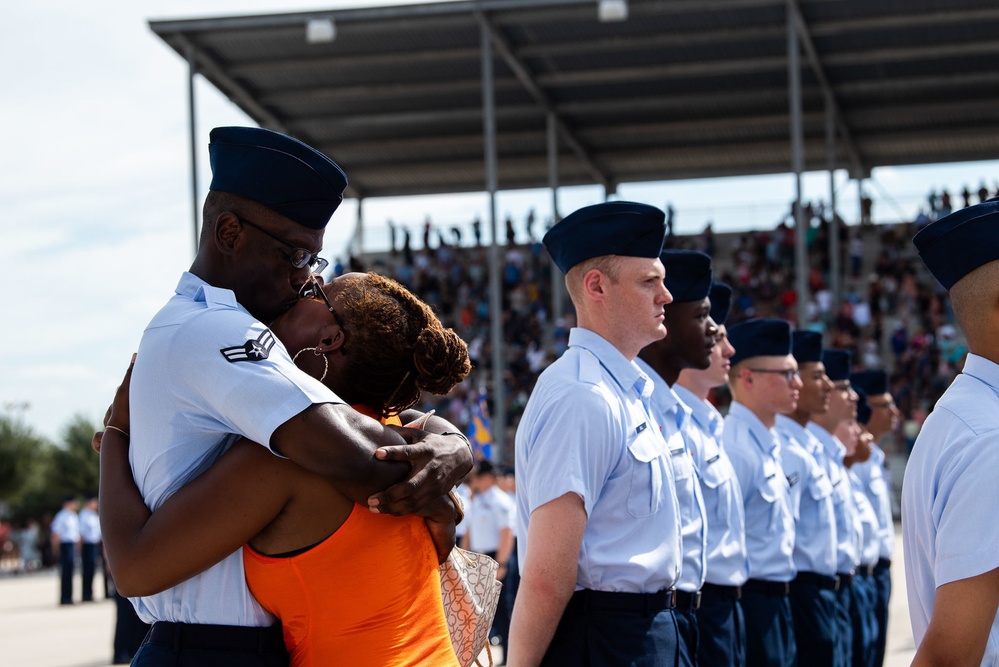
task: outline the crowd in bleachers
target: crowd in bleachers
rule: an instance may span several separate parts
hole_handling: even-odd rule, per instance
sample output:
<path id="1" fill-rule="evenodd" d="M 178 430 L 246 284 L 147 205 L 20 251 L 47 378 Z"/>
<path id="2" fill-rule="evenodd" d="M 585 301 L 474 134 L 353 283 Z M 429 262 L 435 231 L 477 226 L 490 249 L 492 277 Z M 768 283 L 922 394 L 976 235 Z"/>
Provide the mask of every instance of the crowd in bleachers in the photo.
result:
<path id="1" fill-rule="evenodd" d="M 445 324 L 454 328 L 468 344 L 473 370 L 463 384 L 446 397 L 427 404 L 456 424 L 468 424 L 474 407 L 483 395 L 491 400 L 488 383 L 492 366 L 492 347 L 489 312 L 489 248 L 481 244 L 481 235 L 475 235 L 475 246 L 459 246 L 462 235 L 433 230 L 428 220 L 424 225 L 423 246 L 414 249 L 409 232 L 396 236 L 400 242 L 386 255 L 367 261 L 351 258 L 349 265 L 352 269 L 372 270 L 395 278 L 419 295 L 436 310 Z M 539 373 L 565 348 L 568 326 L 564 321 L 551 326 L 551 264 L 539 239 L 519 243 L 510 217 L 506 222 L 507 245 L 500 247 L 504 353 L 504 376 L 509 423 L 514 426 Z M 529 214 L 526 228 L 533 237 L 533 217 Z"/>
<path id="2" fill-rule="evenodd" d="M 856 367 L 884 367 L 891 373 L 891 386 L 904 419 L 893 441 L 884 443 L 889 451 L 907 453 L 925 416 L 961 367 L 966 348 L 953 320 L 947 296 L 923 268 L 911 243 L 912 235 L 925 223 L 947 213 L 955 204 L 945 189 L 926 198 L 931 208 L 909 223 L 839 225 L 842 280 L 842 302 L 835 308 L 830 277 L 829 212 L 822 204 L 806 205 L 802 214 L 809 224 L 806 236 L 809 261 L 807 319 L 803 326 L 823 333 L 828 346 L 852 350 Z M 463 384 L 445 398 L 426 404 L 459 425 L 469 424 L 473 408 L 482 397 L 494 400 L 489 385 L 492 357 L 489 314 L 489 249 L 475 233 L 473 246 L 461 245 L 460 229 L 435 229 L 428 218 L 423 226 L 423 246 L 414 249 L 409 230 L 393 231 L 392 251 L 364 259 L 351 258 L 349 266 L 355 270 L 373 270 L 398 279 L 433 306 L 447 325 L 454 327 L 468 344 L 474 370 Z M 539 239 L 542 233 L 531 210 L 519 239 L 510 216 L 505 219 L 506 243 L 500 250 L 502 288 L 505 396 L 509 443 L 539 373 L 564 350 L 573 318 L 567 298 L 567 312 L 552 316 L 552 264 Z M 781 317 L 798 326 L 794 272 L 794 217 L 790 214 L 773 229 L 739 233 L 715 234 L 710 222 L 699 235 L 684 236 L 668 231 L 668 246 L 701 250 L 714 257 L 716 278 L 735 288 L 731 323 L 754 317 Z M 723 409 L 728 399 L 724 389 L 715 398 Z M 976 203 L 970 191 L 960 204 Z M 991 196 L 984 184 L 978 198 Z"/>

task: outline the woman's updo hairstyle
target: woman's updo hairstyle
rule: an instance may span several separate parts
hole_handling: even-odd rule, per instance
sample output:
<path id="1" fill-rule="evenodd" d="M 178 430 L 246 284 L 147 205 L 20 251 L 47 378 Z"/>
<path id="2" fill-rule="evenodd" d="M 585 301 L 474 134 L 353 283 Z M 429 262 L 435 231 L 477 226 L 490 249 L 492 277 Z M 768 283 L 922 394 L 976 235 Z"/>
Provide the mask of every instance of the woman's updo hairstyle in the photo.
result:
<path id="1" fill-rule="evenodd" d="M 375 410 L 383 418 L 400 413 L 419 401 L 422 390 L 443 396 L 461 382 L 471 369 L 466 344 L 452 329 L 444 327 L 430 307 L 395 280 L 373 273 L 367 273 L 360 279 L 348 281 L 340 292 L 347 337 L 344 344 L 346 375 L 343 379 L 350 387 L 349 397 L 351 402 L 365 405 Z"/>

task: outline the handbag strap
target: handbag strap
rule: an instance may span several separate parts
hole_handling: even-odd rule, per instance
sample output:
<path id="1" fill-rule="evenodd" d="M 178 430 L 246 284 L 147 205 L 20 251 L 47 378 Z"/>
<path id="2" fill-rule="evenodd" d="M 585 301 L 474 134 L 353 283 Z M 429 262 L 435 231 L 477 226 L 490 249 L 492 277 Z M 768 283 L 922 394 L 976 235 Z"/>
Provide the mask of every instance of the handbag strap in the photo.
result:
<path id="1" fill-rule="evenodd" d="M 488 667 L 494 667 L 494 662 L 493 657 L 491 651 L 491 645 L 487 640 L 485 648 L 486 652 L 489 662 Z M 477 656 L 474 664 L 478 667 L 486 667 L 481 664 Z"/>
<path id="2" fill-rule="evenodd" d="M 456 525 L 461 523 L 465 516 L 463 504 L 460 498 L 453 488 L 447 493 L 454 506 L 455 510 L 455 521 Z"/>

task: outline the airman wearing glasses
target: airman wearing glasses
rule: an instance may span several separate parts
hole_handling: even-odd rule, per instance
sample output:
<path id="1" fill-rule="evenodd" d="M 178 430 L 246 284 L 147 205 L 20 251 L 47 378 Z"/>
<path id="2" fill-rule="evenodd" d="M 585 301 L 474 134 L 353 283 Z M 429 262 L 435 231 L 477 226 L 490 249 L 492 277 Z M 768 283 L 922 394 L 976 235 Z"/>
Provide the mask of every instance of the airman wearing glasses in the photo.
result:
<path id="1" fill-rule="evenodd" d="M 837 667 L 844 664 L 839 634 L 837 590 L 838 586 L 836 545 L 837 539 L 833 487 L 822 463 L 822 444 L 806 429 L 811 418 L 828 410 L 832 385 L 826 375 L 822 357 L 822 334 L 813 331 L 799 330 L 793 332 L 793 354 L 801 368 L 802 386 L 795 411 L 777 416 L 777 430 L 782 438 L 781 460 L 791 488 L 796 524 L 794 559 L 798 572 L 792 584 L 790 597 L 794 621 L 799 664 L 806 665 Z"/>
<path id="2" fill-rule="evenodd" d="M 795 525 L 788 478 L 781 465 L 779 437 L 774 429 L 777 414 L 795 410 L 801 385 L 796 359 L 792 356 L 791 331 L 788 322 L 777 319 L 755 319 L 736 324 L 729 328 L 728 336 L 737 353 L 732 357 L 729 378 L 733 399 L 724 427 L 723 441 L 742 489 L 749 561 L 749 578 L 742 587 L 742 603 L 746 625 L 746 664 L 776 667 L 796 666 L 797 652 L 789 597 L 790 583 L 796 573 L 794 559 Z"/>
<path id="3" fill-rule="evenodd" d="M 327 264 L 320 256 L 325 227 L 342 199 L 347 178 L 334 162 L 308 145 L 281 134 L 257 128 L 227 127 L 212 130 L 209 147 L 213 178 L 206 200 L 199 250 L 189 272 L 183 274 L 174 295 L 147 327 L 140 343 L 131 384 L 131 461 L 133 475 L 147 505 L 154 510 L 216 459 L 236 436 L 243 436 L 325 478 L 349 499 L 393 514 L 439 508 L 448 491 L 471 468 L 471 453 L 462 435 L 429 435 L 407 447 L 402 435 L 357 412 L 316 379 L 301 371 L 267 325 L 294 306 L 304 285 Z M 167 644 L 201 657 L 211 647 L 211 664 L 286 665 L 281 629 L 247 590 L 240 551 L 235 551 L 215 566 L 163 592 L 134 600 L 140 618 L 154 624 L 150 641 L 140 651 L 142 664 L 175 664 L 180 657 L 158 648 Z M 110 565 L 115 566 L 115 545 L 125 543 L 123 510 L 102 500 L 101 519 Z M 431 431 L 457 431 L 442 420 L 429 423 Z M 267 652 L 222 651 L 242 646 L 269 647 Z"/>

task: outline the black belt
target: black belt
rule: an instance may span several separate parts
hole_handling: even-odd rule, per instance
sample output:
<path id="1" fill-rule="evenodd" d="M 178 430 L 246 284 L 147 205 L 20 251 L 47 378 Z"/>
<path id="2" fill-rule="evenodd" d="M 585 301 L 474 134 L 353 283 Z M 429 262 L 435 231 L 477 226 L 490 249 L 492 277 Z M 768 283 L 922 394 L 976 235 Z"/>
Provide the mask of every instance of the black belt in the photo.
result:
<path id="1" fill-rule="evenodd" d="M 793 581 L 816 586 L 822 589 L 837 591 L 840 586 L 840 579 L 836 576 L 823 575 L 818 573 L 804 571 L 806 572 L 799 572 Z"/>
<path id="2" fill-rule="evenodd" d="M 744 591 L 764 594 L 774 596 L 789 596 L 790 586 L 789 582 L 778 582 L 754 579 L 750 579 L 741 587 Z"/>
<path id="3" fill-rule="evenodd" d="M 891 566 L 891 560 L 884 558 L 880 558 L 875 566 L 875 571 L 879 571 L 888 570 Z"/>
<path id="4" fill-rule="evenodd" d="M 642 594 L 637 593 L 612 592 L 583 589 L 574 592 L 568 605 L 580 611 L 624 611 L 651 614 L 674 608 L 676 604 L 676 590 L 671 588 L 653 593 Z"/>
<path id="5" fill-rule="evenodd" d="M 674 595 L 675 599 L 675 608 L 685 611 L 695 611 L 699 609 L 701 604 L 701 591 L 689 592 L 677 590 Z"/>
<path id="6" fill-rule="evenodd" d="M 704 583 L 701 589 L 703 593 L 712 593 L 724 598 L 732 600 L 737 600 L 741 599 L 741 587 L 737 586 L 727 586 L 708 583 Z"/>
<path id="7" fill-rule="evenodd" d="M 857 569 L 856 574 L 870 577 L 874 575 L 875 565 L 860 565 Z"/>
<path id="8" fill-rule="evenodd" d="M 252 651 L 260 653 L 279 651 L 286 651 L 281 626 L 275 625 L 268 627 L 252 627 L 217 625 L 164 622 L 156 622 L 149 633 L 148 642 L 170 645 L 175 649 L 208 649 L 234 651 Z"/>
<path id="9" fill-rule="evenodd" d="M 840 582 L 840 589 L 847 587 L 852 586 L 854 579 L 854 573 L 837 573 L 837 577 L 839 578 Z"/>

